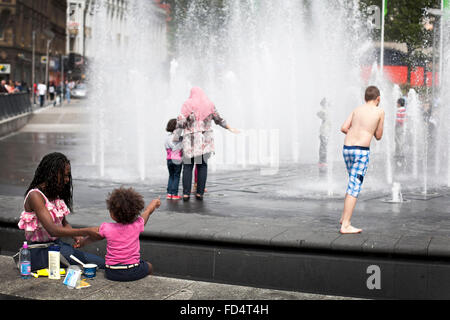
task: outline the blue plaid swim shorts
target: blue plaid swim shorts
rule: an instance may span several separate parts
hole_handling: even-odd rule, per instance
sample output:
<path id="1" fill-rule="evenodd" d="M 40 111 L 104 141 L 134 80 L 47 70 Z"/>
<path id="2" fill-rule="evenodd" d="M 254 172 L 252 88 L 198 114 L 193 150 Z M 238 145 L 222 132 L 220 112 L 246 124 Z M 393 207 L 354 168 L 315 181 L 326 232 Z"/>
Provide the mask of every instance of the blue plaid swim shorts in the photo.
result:
<path id="1" fill-rule="evenodd" d="M 369 147 L 351 146 L 344 146 L 343 151 L 343 155 L 349 176 L 349 180 L 347 189 L 346 193 L 356 198 L 357 198 L 361 190 L 361 187 L 368 167 L 370 151 Z"/>

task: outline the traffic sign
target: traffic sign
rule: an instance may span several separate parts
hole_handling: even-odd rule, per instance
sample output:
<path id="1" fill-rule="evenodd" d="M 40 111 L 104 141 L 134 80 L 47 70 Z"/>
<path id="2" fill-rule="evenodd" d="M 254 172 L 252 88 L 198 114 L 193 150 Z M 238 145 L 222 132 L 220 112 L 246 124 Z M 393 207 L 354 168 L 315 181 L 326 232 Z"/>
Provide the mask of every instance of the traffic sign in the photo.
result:
<path id="1" fill-rule="evenodd" d="M 0 64 L 0 74 L 10 74 L 10 68 L 11 70 L 10 64 Z"/>

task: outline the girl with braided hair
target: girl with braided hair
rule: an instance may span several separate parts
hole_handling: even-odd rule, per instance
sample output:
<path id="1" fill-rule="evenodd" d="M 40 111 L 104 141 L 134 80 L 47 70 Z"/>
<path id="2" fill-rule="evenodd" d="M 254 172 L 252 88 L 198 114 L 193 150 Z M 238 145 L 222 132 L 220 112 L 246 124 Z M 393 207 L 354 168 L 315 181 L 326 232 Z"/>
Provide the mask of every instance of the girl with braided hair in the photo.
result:
<path id="1" fill-rule="evenodd" d="M 70 257 L 72 254 L 84 263 L 96 263 L 100 268 L 104 268 L 104 259 L 93 254 L 83 252 L 64 242 L 59 238 L 66 237 L 72 237 L 77 245 L 83 236 L 96 235 L 95 228 L 72 228 L 65 217 L 72 211 L 72 196 L 73 192 L 71 170 L 70 162 L 64 154 L 55 152 L 43 157 L 36 170 L 34 177 L 25 194 L 24 207 L 18 226 L 25 231 L 25 237 L 29 244 L 48 244 L 53 243 L 59 245 L 61 255 L 71 264 L 76 264 Z M 37 270 L 48 267 L 48 247 L 31 249 L 31 270 Z"/>

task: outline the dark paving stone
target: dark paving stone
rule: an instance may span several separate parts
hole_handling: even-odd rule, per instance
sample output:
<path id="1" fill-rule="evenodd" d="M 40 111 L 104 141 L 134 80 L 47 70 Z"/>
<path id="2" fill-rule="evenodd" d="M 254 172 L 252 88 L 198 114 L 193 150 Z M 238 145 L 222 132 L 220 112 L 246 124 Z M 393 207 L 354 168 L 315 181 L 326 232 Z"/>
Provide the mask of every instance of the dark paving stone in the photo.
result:
<path id="1" fill-rule="evenodd" d="M 395 245 L 394 250 L 395 253 L 400 254 L 412 255 L 427 256 L 428 254 L 428 248 L 431 240 L 431 236 L 422 236 L 424 235 L 416 236 L 410 236 L 406 235 L 401 238 Z"/>
<path id="2" fill-rule="evenodd" d="M 346 250 L 358 252 L 362 251 L 363 247 L 363 245 L 368 239 L 369 235 L 364 233 L 360 233 L 362 234 L 348 235 L 341 235 L 331 243 L 331 248 L 337 250 L 341 250 L 345 251 Z"/>
<path id="3" fill-rule="evenodd" d="M 362 251 L 368 253 L 385 253 L 390 254 L 394 253 L 395 246 L 401 237 L 400 235 L 396 236 L 389 235 L 383 234 L 375 234 L 371 235 L 368 235 L 367 240 L 363 243 L 362 247 Z"/>
<path id="4" fill-rule="evenodd" d="M 229 227 L 214 234 L 213 238 L 214 240 L 230 242 L 235 243 L 235 242 L 240 243 L 244 237 L 245 238 L 247 234 L 254 232 L 260 231 L 260 226 L 258 223 L 246 222 L 242 222 L 238 224 L 227 224 Z"/>
<path id="5" fill-rule="evenodd" d="M 90 177 L 98 170 L 91 163 L 89 135 L 81 133 L 20 133 L 0 140 L 0 221 L 11 225 L 16 224 L 23 207 L 23 194 L 41 157 L 47 153 L 56 150 L 66 153 L 71 160 L 74 180 L 74 214 L 67 218 L 75 226 L 90 226 L 111 220 L 106 209 L 105 200 L 109 192 L 121 185 L 131 185 L 142 193 L 147 203 L 157 196 L 162 196 L 162 206 L 152 215 L 142 237 L 152 237 L 237 243 L 343 251 L 355 251 L 365 253 L 379 253 L 450 257 L 445 247 L 450 235 L 450 220 L 447 215 L 450 204 L 450 188 L 442 187 L 432 191 L 439 192 L 439 196 L 425 200 L 414 200 L 399 205 L 385 203 L 380 200 L 388 195 L 375 188 L 378 177 L 369 176 L 355 210 L 351 223 L 363 229 L 362 235 L 340 235 L 338 221 L 342 211 L 346 177 L 343 163 L 335 162 L 333 196 L 327 197 L 327 182 L 317 176 L 317 167 L 312 164 L 284 164 L 275 175 L 262 175 L 259 167 L 225 172 L 208 172 L 208 191 L 203 202 L 192 199 L 188 202 L 164 200 L 166 176 L 138 181 L 124 182 Z M 405 182 L 405 194 L 416 191 Z"/>
<path id="6" fill-rule="evenodd" d="M 333 242 L 341 236 L 336 229 L 336 232 L 310 232 L 305 234 L 300 241 L 300 247 L 304 248 L 315 249 L 325 249 L 329 250 L 333 248 L 332 247 Z"/>
<path id="7" fill-rule="evenodd" d="M 289 227 L 288 229 L 283 232 L 279 234 L 274 236 L 270 241 L 270 244 L 274 246 L 291 247 L 300 247 L 300 242 L 305 240 L 304 239 L 305 235 L 309 233 L 310 231 L 305 229 L 304 227 Z"/>
<path id="8" fill-rule="evenodd" d="M 146 241 L 141 244 L 141 255 L 155 266 L 154 272 L 161 275 L 179 276 L 198 279 L 214 279 L 215 257 L 215 248 L 208 246 L 200 246 L 194 247 L 180 243 L 172 244 L 174 243 L 154 242 Z"/>
<path id="9" fill-rule="evenodd" d="M 287 230 L 287 228 L 282 226 L 265 225 L 261 225 L 256 231 L 246 233 L 242 238 L 242 241 L 245 241 L 245 243 L 252 243 L 264 245 L 269 245 L 272 243 L 272 239 L 277 236 L 281 234 Z"/>
<path id="10" fill-rule="evenodd" d="M 428 247 L 428 256 L 445 257 L 449 257 L 450 255 L 450 238 L 446 237 L 432 237 Z"/>
<path id="11" fill-rule="evenodd" d="M 394 282 L 395 292 L 395 296 L 401 299 L 424 299 L 428 297 L 428 290 L 427 286 L 428 270 L 427 265 L 411 263 L 406 265 L 400 264 L 395 265 Z"/>
<path id="12" fill-rule="evenodd" d="M 447 285 L 442 284 L 450 284 L 450 265 L 446 264 L 435 264 L 428 264 L 427 267 L 428 276 L 427 278 L 428 298 L 431 299 L 446 299 L 446 300 L 450 299 L 450 291 Z"/>

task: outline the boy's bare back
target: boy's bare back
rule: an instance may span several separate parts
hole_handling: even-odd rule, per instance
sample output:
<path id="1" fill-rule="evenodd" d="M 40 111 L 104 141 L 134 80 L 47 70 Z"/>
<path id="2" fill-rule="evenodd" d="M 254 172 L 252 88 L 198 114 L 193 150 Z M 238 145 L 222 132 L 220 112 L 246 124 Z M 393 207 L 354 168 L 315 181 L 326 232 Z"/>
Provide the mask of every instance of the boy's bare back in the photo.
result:
<path id="1" fill-rule="evenodd" d="M 344 207 L 340 221 L 341 225 L 340 233 L 345 234 L 353 234 L 362 232 L 362 229 L 355 228 L 351 224 L 351 219 L 362 184 L 368 167 L 370 155 L 370 145 L 373 135 L 379 141 L 383 135 L 384 117 L 384 112 L 379 106 L 381 99 L 381 95 L 379 89 L 374 86 L 368 86 L 365 91 L 364 97 L 366 104 L 358 107 L 352 112 L 342 126 L 341 130 L 346 136 L 343 149 L 343 155 L 345 163 L 349 176 L 348 185 L 344 202 Z"/>
<path id="2" fill-rule="evenodd" d="M 380 140 L 383 134 L 384 118 L 384 110 L 383 110 L 370 102 L 355 108 L 344 124 L 341 130 L 346 134 L 344 144 L 348 146 L 356 146 L 369 147 L 373 136 L 378 140 Z"/>

